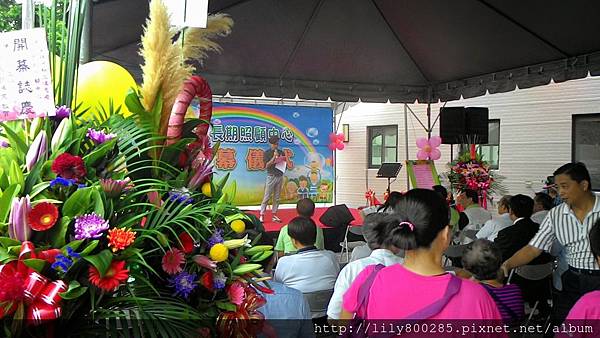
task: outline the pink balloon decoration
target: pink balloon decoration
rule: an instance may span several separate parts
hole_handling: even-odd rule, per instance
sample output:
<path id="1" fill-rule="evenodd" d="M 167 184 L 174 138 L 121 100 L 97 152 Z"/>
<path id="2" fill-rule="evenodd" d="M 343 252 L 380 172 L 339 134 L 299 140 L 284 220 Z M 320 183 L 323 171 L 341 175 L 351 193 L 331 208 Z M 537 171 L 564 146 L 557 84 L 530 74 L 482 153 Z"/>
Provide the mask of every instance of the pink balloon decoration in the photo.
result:
<path id="1" fill-rule="evenodd" d="M 336 143 L 330 143 L 328 146 L 328 147 L 331 151 L 335 151 L 336 149 Z"/>
<path id="2" fill-rule="evenodd" d="M 339 143 L 344 142 L 345 135 L 343 133 L 339 133 L 338 135 L 337 133 L 337 142 Z"/>
<path id="3" fill-rule="evenodd" d="M 329 135 L 329 139 L 331 143 L 336 143 L 337 139 L 337 135 L 334 133 L 330 133 Z"/>
<path id="4" fill-rule="evenodd" d="M 416 144 L 419 149 L 417 153 L 417 159 L 422 160 L 437 160 L 441 158 L 441 153 L 438 148 L 441 144 L 442 139 L 438 136 L 434 136 L 429 139 L 425 138 L 426 137 L 421 137 L 416 140 Z"/>
<path id="5" fill-rule="evenodd" d="M 337 149 L 341 151 L 342 150 L 345 148 L 345 144 L 343 143 L 337 143 L 336 148 L 337 146 Z"/>

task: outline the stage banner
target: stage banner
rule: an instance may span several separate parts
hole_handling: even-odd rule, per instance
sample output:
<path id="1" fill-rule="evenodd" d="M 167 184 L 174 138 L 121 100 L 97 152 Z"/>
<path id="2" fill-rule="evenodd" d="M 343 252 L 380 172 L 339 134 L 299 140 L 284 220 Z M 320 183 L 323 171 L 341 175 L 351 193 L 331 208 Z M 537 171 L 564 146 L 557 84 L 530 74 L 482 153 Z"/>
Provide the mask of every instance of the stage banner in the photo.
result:
<path id="1" fill-rule="evenodd" d="M 328 149 L 329 134 L 333 132 L 333 113 L 331 108 L 272 105 L 226 104 L 215 104 L 213 109 L 211 135 L 211 141 L 221 143 L 215 159 L 215 169 L 218 177 L 231 172 L 231 179 L 236 180 L 237 188 L 235 203 L 240 206 L 260 205 L 263 197 L 266 173 L 263 157 L 265 151 L 269 149 L 268 138 L 274 135 L 280 136 L 279 147 L 291 160 L 285 171 L 281 194 L 280 203 L 296 203 L 300 198 L 309 197 L 316 202 L 329 203 L 333 202 L 334 181 L 334 167 L 333 152 Z"/>

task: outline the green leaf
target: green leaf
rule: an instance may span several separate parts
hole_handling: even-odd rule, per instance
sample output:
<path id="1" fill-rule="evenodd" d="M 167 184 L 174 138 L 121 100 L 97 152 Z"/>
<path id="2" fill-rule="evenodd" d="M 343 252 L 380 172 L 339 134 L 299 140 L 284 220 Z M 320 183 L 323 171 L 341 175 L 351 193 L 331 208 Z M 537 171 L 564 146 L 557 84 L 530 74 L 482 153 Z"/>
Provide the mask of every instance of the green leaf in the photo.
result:
<path id="1" fill-rule="evenodd" d="M 88 255 L 98 246 L 99 242 L 99 240 L 92 240 L 80 253 L 80 255 L 83 257 Z"/>
<path id="2" fill-rule="evenodd" d="M 68 228 L 69 223 L 71 222 L 71 218 L 67 216 L 63 216 L 57 224 L 53 228 L 49 230 L 49 236 L 51 240 L 54 247 L 63 247 L 65 244 L 66 235 Z"/>
<path id="3" fill-rule="evenodd" d="M 31 258 L 32 259 L 27 259 L 23 260 L 23 263 L 27 266 L 33 269 L 39 273 L 42 271 L 46 264 L 46 261 L 41 259 Z"/>
<path id="4" fill-rule="evenodd" d="M 93 189 L 91 196 L 92 201 L 94 201 L 94 212 L 101 217 L 104 218 L 105 212 L 104 205 L 101 194 L 100 193 L 97 189 Z"/>
<path id="5" fill-rule="evenodd" d="M 9 259 L 14 258 L 13 256 L 9 254 L 7 249 L 3 248 L 0 248 L 0 263 L 4 263 L 4 261 Z"/>
<path id="6" fill-rule="evenodd" d="M 113 255 L 107 248 L 96 255 L 84 257 L 83 258 L 94 266 L 99 272 L 101 277 L 103 277 L 107 271 L 112 261 Z"/>
<path id="7" fill-rule="evenodd" d="M 223 310 L 228 311 L 235 312 L 237 309 L 236 305 L 228 302 L 217 301 L 215 304 L 218 308 Z"/>
<path id="8" fill-rule="evenodd" d="M 86 292 L 88 288 L 87 287 L 83 287 L 76 281 L 72 281 L 69 285 L 68 290 L 62 293 L 60 293 L 61 298 L 67 300 L 75 299 L 81 296 Z"/>
<path id="9" fill-rule="evenodd" d="M 19 246 L 20 248 L 21 243 L 20 241 L 12 239 L 8 237 L 0 237 L 0 245 L 4 248 L 8 248 L 12 246 Z"/>
<path id="10" fill-rule="evenodd" d="M 43 182 L 36 184 L 31 190 L 30 194 L 30 198 L 32 198 L 32 199 L 49 187 L 50 183 L 51 182 Z"/>
<path id="11" fill-rule="evenodd" d="M 94 189 L 90 188 L 84 188 L 76 191 L 66 200 L 62 208 L 62 214 L 66 216 L 72 217 L 83 214 L 89 209 L 92 194 Z"/>
<path id="12" fill-rule="evenodd" d="M 62 250 L 66 250 L 66 247 L 70 247 L 73 251 L 75 251 L 80 247 L 84 240 L 77 240 L 69 242 L 66 246 L 62 247 L 61 251 Z"/>
<path id="13" fill-rule="evenodd" d="M 83 158 L 86 167 L 93 167 L 109 153 L 115 146 L 117 142 L 117 138 L 116 138 L 104 143 L 91 152 L 85 156 Z"/>
<path id="14" fill-rule="evenodd" d="M 7 223 L 7 219 L 11 209 L 13 199 L 16 197 L 21 188 L 17 183 L 16 185 L 10 185 L 2 194 L 0 198 L 0 223 Z"/>
<path id="15" fill-rule="evenodd" d="M 127 93 L 124 101 L 126 106 L 130 112 L 136 115 L 139 115 L 146 114 L 146 112 L 142 104 L 136 91 L 132 88 L 130 88 Z"/>
<path id="16" fill-rule="evenodd" d="M 8 181 L 10 185 L 19 185 L 21 189 L 23 186 L 25 182 L 23 172 L 19 166 L 17 162 L 13 161 L 10 166 L 9 172 Z"/>
<path id="17" fill-rule="evenodd" d="M 24 155 L 28 152 L 28 147 L 21 136 L 16 133 L 5 123 L 2 124 L 2 126 L 10 145 L 16 150 L 18 154 Z"/>

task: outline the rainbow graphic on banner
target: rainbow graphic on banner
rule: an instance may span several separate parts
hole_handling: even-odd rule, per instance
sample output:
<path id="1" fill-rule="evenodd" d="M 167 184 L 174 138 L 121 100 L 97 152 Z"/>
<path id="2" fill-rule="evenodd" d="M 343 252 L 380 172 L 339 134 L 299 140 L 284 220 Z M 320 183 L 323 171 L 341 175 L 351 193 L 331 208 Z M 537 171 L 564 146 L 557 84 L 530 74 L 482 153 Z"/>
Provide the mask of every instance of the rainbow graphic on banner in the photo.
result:
<path id="1" fill-rule="evenodd" d="M 272 125 L 280 128 L 290 130 L 302 146 L 303 151 L 306 153 L 316 152 L 316 148 L 304 133 L 298 129 L 295 125 L 281 117 L 267 111 L 248 107 L 230 106 L 216 106 L 213 110 L 213 121 L 217 119 L 227 119 L 227 123 L 232 123 L 241 124 L 250 122 L 255 125 L 261 125 L 268 126 Z"/>

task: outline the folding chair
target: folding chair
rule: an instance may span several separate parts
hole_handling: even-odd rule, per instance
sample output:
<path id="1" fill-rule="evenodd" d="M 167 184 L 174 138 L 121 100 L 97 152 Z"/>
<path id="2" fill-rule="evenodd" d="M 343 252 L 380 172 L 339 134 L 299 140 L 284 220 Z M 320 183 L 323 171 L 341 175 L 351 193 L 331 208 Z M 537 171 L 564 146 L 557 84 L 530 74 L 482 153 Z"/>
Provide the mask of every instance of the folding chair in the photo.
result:
<path id="1" fill-rule="evenodd" d="M 357 247 L 366 243 L 362 241 L 350 242 L 348 240 L 348 234 L 351 233 L 355 235 L 362 236 L 362 228 L 359 226 L 354 226 L 348 225 L 346 229 L 343 242 L 339 242 L 342 249 L 340 258 L 342 258 L 345 251 L 345 262 L 348 263 L 350 258 L 350 251 Z"/>
<path id="2" fill-rule="evenodd" d="M 332 288 L 327 290 L 323 290 L 312 292 L 307 293 L 303 293 L 304 296 L 308 303 L 311 312 L 311 316 L 313 319 L 327 316 L 327 310 L 329 303 L 334 291 Z"/>
<path id="3" fill-rule="evenodd" d="M 525 265 L 512 270 L 511 271 L 508 279 L 507 284 L 510 284 L 513 277 L 515 273 L 519 276 L 523 278 L 528 280 L 537 281 L 542 280 L 551 276 L 554 271 L 556 262 L 552 261 L 544 264 L 534 265 Z M 534 304 L 527 320 L 526 325 L 528 325 L 532 318 L 539 304 L 539 299 Z M 551 291 L 551 281 L 551 279 L 549 282 L 549 287 Z"/>

